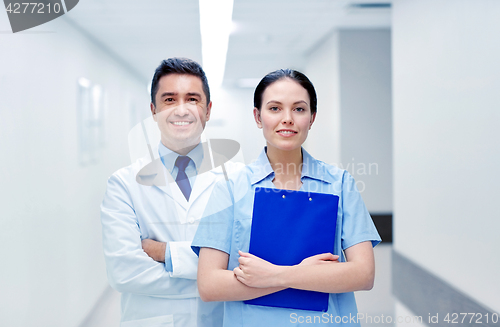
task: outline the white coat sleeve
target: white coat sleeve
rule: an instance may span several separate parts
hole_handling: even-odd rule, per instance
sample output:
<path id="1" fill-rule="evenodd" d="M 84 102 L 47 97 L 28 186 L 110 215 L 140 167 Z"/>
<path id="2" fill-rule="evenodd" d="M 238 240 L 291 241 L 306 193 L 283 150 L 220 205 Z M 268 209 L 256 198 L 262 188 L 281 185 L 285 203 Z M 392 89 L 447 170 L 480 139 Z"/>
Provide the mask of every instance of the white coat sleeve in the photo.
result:
<path id="1" fill-rule="evenodd" d="M 121 177 L 116 173 L 109 178 L 106 193 L 101 208 L 101 216 L 103 239 L 103 246 L 108 278 L 111 286 L 118 291 L 124 293 L 132 293 L 150 296 L 173 298 L 186 298 L 198 296 L 196 281 L 183 278 L 173 278 L 162 263 L 156 262 L 143 251 L 141 241 L 141 230 L 134 209 L 130 193 Z"/>
<path id="2" fill-rule="evenodd" d="M 196 280 L 197 276 L 198 256 L 192 251 L 191 246 L 192 241 L 184 241 L 182 242 L 170 242 L 166 245 L 170 247 L 170 258 L 172 265 L 170 273 L 170 276 L 176 278 L 184 278 L 189 279 Z"/>

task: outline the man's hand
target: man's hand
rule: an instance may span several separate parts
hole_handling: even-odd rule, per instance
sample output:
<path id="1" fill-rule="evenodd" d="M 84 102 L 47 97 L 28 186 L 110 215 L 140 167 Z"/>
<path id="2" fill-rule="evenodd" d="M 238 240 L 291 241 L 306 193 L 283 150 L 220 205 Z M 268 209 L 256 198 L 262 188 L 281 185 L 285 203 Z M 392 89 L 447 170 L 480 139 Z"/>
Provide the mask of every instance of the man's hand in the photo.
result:
<path id="1" fill-rule="evenodd" d="M 149 239 L 145 239 L 143 240 L 142 241 L 142 247 L 145 253 L 154 260 L 158 262 L 162 262 L 162 264 L 165 260 L 166 243 L 164 242 L 160 242 Z"/>

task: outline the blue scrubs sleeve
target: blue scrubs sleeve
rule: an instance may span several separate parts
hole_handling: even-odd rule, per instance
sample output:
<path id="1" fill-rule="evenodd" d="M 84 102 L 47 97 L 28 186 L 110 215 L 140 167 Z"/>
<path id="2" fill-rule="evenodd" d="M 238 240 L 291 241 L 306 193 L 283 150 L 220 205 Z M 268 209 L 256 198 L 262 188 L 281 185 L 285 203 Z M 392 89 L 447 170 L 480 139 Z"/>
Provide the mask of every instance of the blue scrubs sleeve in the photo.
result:
<path id="1" fill-rule="evenodd" d="M 200 248 L 205 247 L 216 249 L 225 252 L 229 254 L 230 250 L 232 232 L 234 217 L 234 206 L 231 195 L 232 189 L 225 180 L 220 180 L 215 186 L 212 193 L 204 213 L 203 217 L 200 221 L 199 225 L 191 246 L 194 252 L 199 255 Z"/>
<path id="2" fill-rule="evenodd" d="M 381 240 L 371 217 L 363 201 L 359 191 L 356 186 L 354 178 L 346 171 L 344 170 L 342 186 L 342 196 L 341 203 L 343 216 L 342 223 L 342 236 L 341 245 L 343 250 L 344 250 L 356 244 L 366 241 L 371 241 L 374 248 Z"/>

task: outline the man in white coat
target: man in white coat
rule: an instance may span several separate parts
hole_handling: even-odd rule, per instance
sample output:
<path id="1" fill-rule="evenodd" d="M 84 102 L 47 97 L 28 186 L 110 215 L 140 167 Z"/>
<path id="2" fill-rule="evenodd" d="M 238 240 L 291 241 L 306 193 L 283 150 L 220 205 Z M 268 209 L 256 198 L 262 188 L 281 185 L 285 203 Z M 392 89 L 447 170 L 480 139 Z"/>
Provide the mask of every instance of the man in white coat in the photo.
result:
<path id="1" fill-rule="evenodd" d="M 156 70 L 151 86 L 151 112 L 161 132 L 161 143 L 152 152 L 157 159 L 153 160 L 149 156 L 115 172 L 108 180 L 107 190 L 101 208 L 104 253 L 109 281 L 113 288 L 122 293 L 121 302 L 121 327 L 143 326 L 208 327 L 222 326 L 223 303 L 205 303 L 200 300 L 196 284 L 197 258 L 190 246 L 213 187 L 218 180 L 225 177 L 221 168 L 211 169 L 212 154 L 205 143 L 201 143 L 201 134 L 210 116 L 212 105 L 206 76 L 199 64 L 189 59 L 172 58 L 163 61 Z M 237 168 L 228 163 L 229 171 Z"/>

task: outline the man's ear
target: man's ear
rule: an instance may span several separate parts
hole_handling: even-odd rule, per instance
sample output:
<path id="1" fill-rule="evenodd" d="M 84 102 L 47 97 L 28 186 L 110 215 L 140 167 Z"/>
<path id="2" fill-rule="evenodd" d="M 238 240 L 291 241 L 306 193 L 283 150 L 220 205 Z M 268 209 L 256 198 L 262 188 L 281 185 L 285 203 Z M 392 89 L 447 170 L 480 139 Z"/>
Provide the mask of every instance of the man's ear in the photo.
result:
<path id="1" fill-rule="evenodd" d="M 309 130 L 311 129 L 312 125 L 314 122 L 316 117 L 316 113 L 314 113 L 311 117 L 309 128 Z"/>
<path id="2" fill-rule="evenodd" d="M 207 121 L 209 121 L 212 107 L 212 101 L 207 105 L 206 120 Z"/>
<path id="3" fill-rule="evenodd" d="M 258 108 L 254 107 L 253 112 L 255 121 L 256 121 L 258 128 L 262 129 L 262 124 L 260 110 Z"/>
<path id="4" fill-rule="evenodd" d="M 157 122 L 156 115 L 156 111 L 155 107 L 153 103 L 150 103 L 150 105 L 151 113 L 155 122 Z"/>

